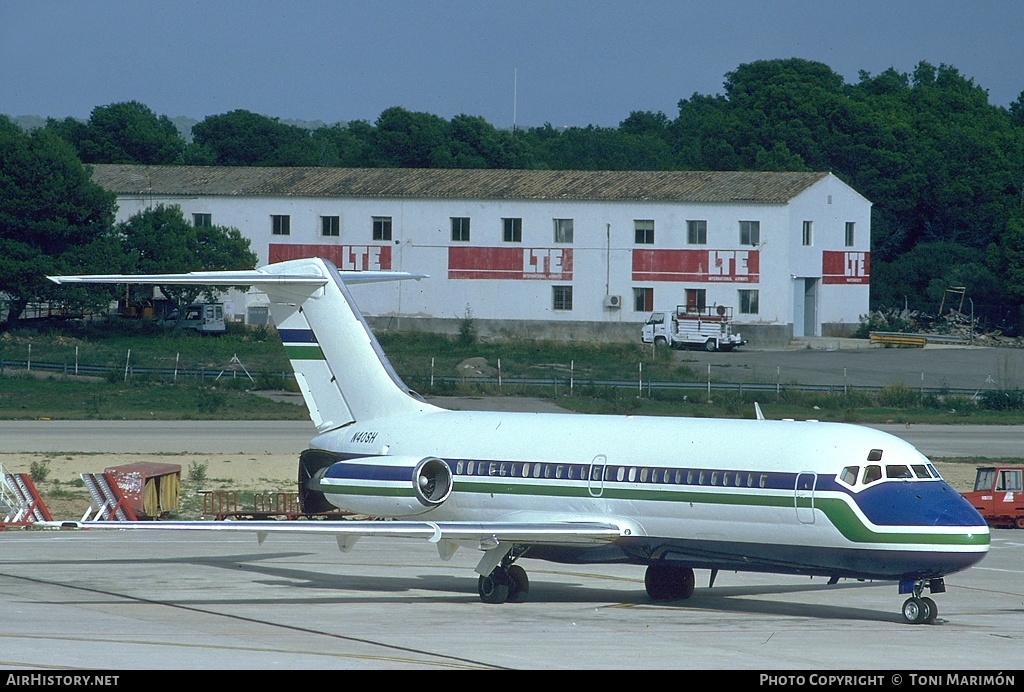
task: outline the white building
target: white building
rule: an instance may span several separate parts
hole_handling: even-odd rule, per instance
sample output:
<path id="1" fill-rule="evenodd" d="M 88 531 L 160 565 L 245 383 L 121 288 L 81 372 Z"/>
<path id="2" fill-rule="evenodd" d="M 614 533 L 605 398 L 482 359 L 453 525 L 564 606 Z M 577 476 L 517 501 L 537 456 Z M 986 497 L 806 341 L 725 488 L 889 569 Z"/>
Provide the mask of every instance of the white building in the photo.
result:
<path id="1" fill-rule="evenodd" d="M 158 204 L 179 206 L 192 222 L 239 228 L 263 263 L 318 254 L 346 270 L 389 269 L 428 274 L 428 280 L 354 287 L 361 309 L 379 325 L 455 332 L 461 319 L 471 315 L 479 332 L 586 338 L 637 338 L 639 326 L 652 309 L 671 309 L 680 304 L 725 305 L 734 308 L 737 327 L 753 345 L 784 344 L 794 336 L 849 334 L 869 308 L 870 202 L 830 173 L 659 171 L 564 171 L 208 167 L 94 165 L 93 180 L 118 194 L 118 221 Z M 233 312 L 258 319 L 259 296 L 233 300 Z"/>

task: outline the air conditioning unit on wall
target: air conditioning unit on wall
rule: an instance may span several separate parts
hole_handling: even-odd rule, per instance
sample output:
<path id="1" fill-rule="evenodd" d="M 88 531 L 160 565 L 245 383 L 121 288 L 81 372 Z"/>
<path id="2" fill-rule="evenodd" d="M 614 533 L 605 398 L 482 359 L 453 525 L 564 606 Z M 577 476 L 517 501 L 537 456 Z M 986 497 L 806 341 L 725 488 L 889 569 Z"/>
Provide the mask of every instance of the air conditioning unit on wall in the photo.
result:
<path id="1" fill-rule="evenodd" d="M 622 300 L 621 296 L 615 295 L 606 295 L 604 298 L 604 307 L 608 308 L 615 309 L 621 308 L 621 304 Z"/>

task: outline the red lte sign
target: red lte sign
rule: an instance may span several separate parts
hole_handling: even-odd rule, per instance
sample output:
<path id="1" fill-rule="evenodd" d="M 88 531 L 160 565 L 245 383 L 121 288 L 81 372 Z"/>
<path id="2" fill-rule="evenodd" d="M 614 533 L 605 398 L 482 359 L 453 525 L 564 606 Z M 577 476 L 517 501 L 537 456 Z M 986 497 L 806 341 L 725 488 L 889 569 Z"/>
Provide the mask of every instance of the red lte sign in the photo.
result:
<path id="1" fill-rule="evenodd" d="M 572 249 L 568 248 L 477 247 L 450 247 L 448 251 L 448 279 L 509 279 L 513 280 L 532 279 L 567 281 L 572 280 Z"/>
<path id="2" fill-rule="evenodd" d="M 869 252 L 823 251 L 822 260 L 822 284 L 868 284 L 870 279 L 869 264 Z"/>
<path id="3" fill-rule="evenodd" d="M 637 281 L 712 282 L 755 283 L 759 281 L 759 250 L 727 250 L 653 249 L 649 250 L 632 250 L 632 280 Z"/>
<path id="4" fill-rule="evenodd" d="M 269 244 L 269 262 L 273 263 L 290 260 L 317 257 L 330 261 L 340 270 L 349 271 L 389 270 L 392 268 L 391 245 L 329 245 L 307 244 Z"/>

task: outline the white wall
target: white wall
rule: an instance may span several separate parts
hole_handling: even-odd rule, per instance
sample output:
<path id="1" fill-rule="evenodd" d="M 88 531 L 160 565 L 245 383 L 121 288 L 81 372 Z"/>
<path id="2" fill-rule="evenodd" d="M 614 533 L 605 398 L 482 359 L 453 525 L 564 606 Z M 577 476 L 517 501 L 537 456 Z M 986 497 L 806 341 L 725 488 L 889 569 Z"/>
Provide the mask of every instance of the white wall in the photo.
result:
<path id="1" fill-rule="evenodd" d="M 707 302 L 738 307 L 738 289 L 758 289 L 760 308 L 758 315 L 735 315 L 739 324 L 792 325 L 802 278 L 819 279 L 817 322 L 855 322 L 868 310 L 868 284 L 822 284 L 822 251 L 869 251 L 870 203 L 832 175 L 827 177 L 785 205 L 616 202 L 220 197 L 119 197 L 118 221 L 154 204 L 178 204 L 189 221 L 194 213 L 210 213 L 215 225 L 236 227 L 250 240 L 261 264 L 268 262 L 270 243 L 346 246 L 391 250 L 391 269 L 429 274 L 424 281 L 354 287 L 353 291 L 364 313 L 460 319 L 469 308 L 474 318 L 485 319 L 639 323 L 646 314 L 634 311 L 633 287 L 653 287 L 656 309 L 668 309 L 685 302 L 685 288 L 705 288 Z M 760 274 L 752 282 L 648 280 L 633 279 L 633 251 L 648 250 L 694 250 L 726 256 L 757 250 Z M 517 248 L 557 257 L 564 249 L 572 252 L 572 278 L 449 279 L 449 247 Z M 760 220 L 760 245 L 757 249 L 739 245 L 739 220 Z M 639 246 L 634 243 L 634 219 L 655 220 L 655 244 Z M 573 286 L 573 310 L 560 312 L 552 308 L 552 285 Z M 686 220 L 707 220 L 707 245 L 686 245 Z M 372 216 L 393 217 L 392 242 L 372 241 Z M 471 237 L 469 243 L 451 242 L 450 217 L 470 217 Z M 554 218 L 574 219 L 574 241 L 571 245 L 554 243 Z M 522 243 L 505 243 L 501 238 L 503 217 L 522 218 Z M 271 215 L 290 215 L 290 236 L 271 235 Z M 340 216 L 340 237 L 321 236 L 321 216 Z M 814 241 L 809 248 L 800 243 L 804 220 L 813 221 Z M 856 243 L 851 249 L 844 246 L 845 223 L 856 223 Z M 604 299 L 607 294 L 622 296 L 622 309 L 606 309 Z M 245 300 L 235 300 L 236 311 L 242 313 Z"/>

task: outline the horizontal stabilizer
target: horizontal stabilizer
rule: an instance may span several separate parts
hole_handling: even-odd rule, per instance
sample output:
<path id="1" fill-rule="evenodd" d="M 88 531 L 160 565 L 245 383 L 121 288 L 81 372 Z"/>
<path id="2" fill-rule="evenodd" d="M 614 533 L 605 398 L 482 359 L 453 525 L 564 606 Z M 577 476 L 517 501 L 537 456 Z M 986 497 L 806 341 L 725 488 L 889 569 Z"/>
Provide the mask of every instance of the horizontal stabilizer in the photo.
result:
<path id="1" fill-rule="evenodd" d="M 410 391 L 397 375 L 349 293 L 347 285 L 424 278 L 422 274 L 386 271 L 340 271 L 331 263 L 317 257 L 270 264 L 253 270 L 205 271 L 182 273 L 133 275 L 115 274 L 47 277 L 59 284 L 119 284 L 194 285 L 232 287 L 250 287 L 267 295 L 271 315 L 281 338 L 312 421 L 321 433 L 353 423 L 398 414 L 413 414 L 435 409 Z"/>

